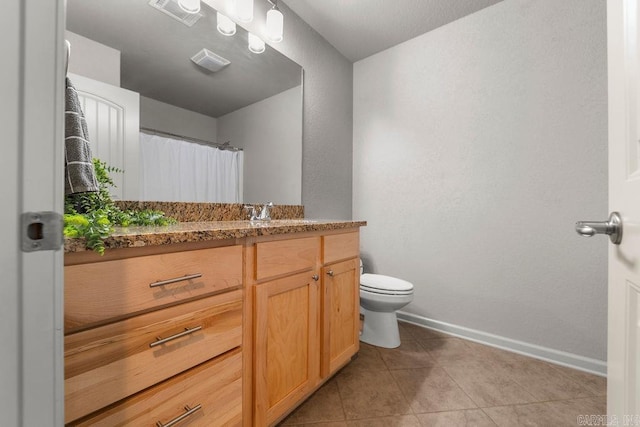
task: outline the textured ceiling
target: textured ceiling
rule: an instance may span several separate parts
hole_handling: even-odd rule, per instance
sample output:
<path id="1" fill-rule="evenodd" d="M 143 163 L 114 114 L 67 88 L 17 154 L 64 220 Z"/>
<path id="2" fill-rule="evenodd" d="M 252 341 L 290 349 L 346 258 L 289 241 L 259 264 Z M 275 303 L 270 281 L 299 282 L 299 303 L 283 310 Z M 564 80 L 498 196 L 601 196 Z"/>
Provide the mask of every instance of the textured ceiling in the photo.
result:
<path id="1" fill-rule="evenodd" d="M 350 60 L 354 62 L 427 32 L 494 4 L 502 0 L 320 0 L 283 0 L 290 8 Z"/>
<path id="2" fill-rule="evenodd" d="M 203 3 L 201 12 L 204 16 L 190 28 L 148 5 L 149 0 L 67 0 L 67 28 L 73 32 L 121 51 L 121 85 L 144 96 L 214 117 L 222 115 L 267 98 L 301 84 L 302 75 L 300 66 L 268 46 L 263 54 L 252 54 L 247 47 L 247 33 L 239 26 L 236 34 L 232 37 L 225 37 L 216 30 L 215 11 Z M 196 65 L 189 59 L 203 48 L 206 48 L 231 61 L 230 65 L 216 73 L 209 73 Z"/>

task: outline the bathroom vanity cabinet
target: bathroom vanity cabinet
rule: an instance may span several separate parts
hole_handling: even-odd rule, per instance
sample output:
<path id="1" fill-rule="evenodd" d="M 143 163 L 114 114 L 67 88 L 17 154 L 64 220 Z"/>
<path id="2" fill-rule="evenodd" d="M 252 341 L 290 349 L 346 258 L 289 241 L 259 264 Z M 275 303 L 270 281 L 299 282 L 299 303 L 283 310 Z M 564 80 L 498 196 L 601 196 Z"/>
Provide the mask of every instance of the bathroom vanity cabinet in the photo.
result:
<path id="1" fill-rule="evenodd" d="M 256 265 L 253 283 L 254 307 L 254 425 L 270 425 L 311 392 L 320 381 L 320 285 L 319 269 L 321 236 L 294 239 L 290 238 L 265 242 L 256 242 L 254 246 Z"/>
<path id="2" fill-rule="evenodd" d="M 359 232 L 352 232 L 323 236 L 323 279 L 322 366 L 322 374 L 325 378 L 344 366 L 359 349 Z"/>
<path id="3" fill-rule="evenodd" d="M 254 293 L 254 390 L 254 425 L 271 425 L 281 419 L 340 368 L 346 364 L 359 348 L 359 232 L 341 233 L 295 239 L 289 238 L 268 242 L 257 242 L 255 246 L 256 272 L 253 283 Z"/>
<path id="4" fill-rule="evenodd" d="M 154 425 L 158 422 L 166 424 L 188 413 L 190 425 L 212 426 L 224 419 L 231 425 L 239 425 L 242 420 L 242 314 L 243 302 L 242 279 L 242 246 L 232 246 L 191 250 L 192 246 L 180 246 L 180 252 L 167 252 L 172 246 L 159 246 L 151 250 L 121 249 L 110 251 L 104 259 L 91 253 L 65 254 L 65 422 L 74 425 Z"/>
<path id="5" fill-rule="evenodd" d="M 178 418 L 184 426 L 215 426 L 222 425 L 265 426 L 277 423 L 319 387 L 359 350 L 359 231 L 355 226 L 344 229 L 297 232 L 107 250 L 104 258 L 87 251 L 65 254 L 65 422 L 69 425 L 165 425 Z"/>

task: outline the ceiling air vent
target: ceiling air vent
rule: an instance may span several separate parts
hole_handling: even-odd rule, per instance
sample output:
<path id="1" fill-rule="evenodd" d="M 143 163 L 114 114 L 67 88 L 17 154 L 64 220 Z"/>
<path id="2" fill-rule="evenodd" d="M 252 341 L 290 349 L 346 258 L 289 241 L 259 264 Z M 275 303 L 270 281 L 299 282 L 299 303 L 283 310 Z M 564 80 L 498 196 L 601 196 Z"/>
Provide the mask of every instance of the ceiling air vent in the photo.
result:
<path id="1" fill-rule="evenodd" d="M 230 64 L 230 61 L 212 52 L 205 48 L 204 48 L 193 56 L 191 60 L 198 65 L 212 72 L 216 72 L 220 70 Z"/>
<path id="2" fill-rule="evenodd" d="M 157 9 L 171 17 L 190 27 L 194 25 L 203 15 L 200 13 L 193 14 L 185 12 L 178 4 L 178 0 L 150 0 L 149 5 Z"/>

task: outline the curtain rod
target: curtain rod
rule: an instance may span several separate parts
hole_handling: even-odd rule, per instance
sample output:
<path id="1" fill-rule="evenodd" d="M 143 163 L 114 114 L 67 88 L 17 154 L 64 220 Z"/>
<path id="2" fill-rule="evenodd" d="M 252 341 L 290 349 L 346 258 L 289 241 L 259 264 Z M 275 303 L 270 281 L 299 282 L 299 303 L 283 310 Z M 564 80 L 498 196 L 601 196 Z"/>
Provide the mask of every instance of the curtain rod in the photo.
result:
<path id="1" fill-rule="evenodd" d="M 243 151 L 242 148 L 235 147 L 230 145 L 230 141 L 222 143 L 222 144 L 195 138 L 187 137 L 167 132 L 145 127 L 140 127 L 140 131 L 150 134 L 161 136 L 176 138 L 186 141 L 195 143 L 203 145 L 212 146 L 222 150 L 235 151 Z"/>

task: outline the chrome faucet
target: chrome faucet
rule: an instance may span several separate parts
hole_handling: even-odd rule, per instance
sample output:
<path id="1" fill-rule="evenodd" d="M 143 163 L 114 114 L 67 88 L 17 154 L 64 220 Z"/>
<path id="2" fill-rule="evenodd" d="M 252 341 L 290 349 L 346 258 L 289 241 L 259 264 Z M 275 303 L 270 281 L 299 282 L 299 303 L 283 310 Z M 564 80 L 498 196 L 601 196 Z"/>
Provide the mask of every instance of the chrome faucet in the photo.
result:
<path id="1" fill-rule="evenodd" d="M 263 221 L 269 221 L 271 220 L 270 213 L 270 208 L 274 207 L 272 202 L 269 202 L 264 204 L 258 218 L 259 219 Z"/>
<path id="2" fill-rule="evenodd" d="M 244 205 L 243 208 L 248 211 L 249 219 L 252 221 L 258 220 L 258 216 L 256 214 L 256 209 L 254 206 L 250 205 Z"/>
<path id="3" fill-rule="evenodd" d="M 264 204 L 261 210 L 252 205 L 244 205 L 244 209 L 247 210 L 251 221 L 259 220 L 262 221 L 270 221 L 271 219 L 270 214 L 270 210 L 273 206 L 273 202 L 269 202 Z"/>

